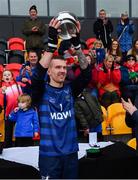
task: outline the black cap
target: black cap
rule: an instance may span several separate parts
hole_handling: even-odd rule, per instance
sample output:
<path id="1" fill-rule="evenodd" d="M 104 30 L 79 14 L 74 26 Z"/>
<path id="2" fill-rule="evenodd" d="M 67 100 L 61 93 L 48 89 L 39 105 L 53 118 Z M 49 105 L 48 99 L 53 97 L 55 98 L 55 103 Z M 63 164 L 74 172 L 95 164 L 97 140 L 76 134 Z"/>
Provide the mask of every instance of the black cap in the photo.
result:
<path id="1" fill-rule="evenodd" d="M 37 7 L 34 5 L 32 5 L 29 10 L 29 11 L 34 10 L 37 12 Z"/>
<path id="2" fill-rule="evenodd" d="M 129 59 L 134 59 L 136 62 L 136 56 L 135 56 L 131 54 L 126 56 L 126 61 L 131 60 Z"/>

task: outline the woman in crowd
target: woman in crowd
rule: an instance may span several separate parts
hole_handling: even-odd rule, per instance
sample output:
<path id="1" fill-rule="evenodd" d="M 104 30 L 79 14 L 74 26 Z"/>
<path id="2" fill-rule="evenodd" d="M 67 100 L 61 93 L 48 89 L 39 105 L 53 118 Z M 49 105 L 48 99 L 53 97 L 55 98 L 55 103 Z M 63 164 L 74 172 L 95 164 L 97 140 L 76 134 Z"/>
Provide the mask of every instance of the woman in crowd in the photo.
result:
<path id="1" fill-rule="evenodd" d="M 120 89 L 121 73 L 120 68 L 118 66 L 114 66 L 114 59 L 112 55 L 109 55 L 104 61 L 102 65 L 99 69 L 97 83 L 98 83 L 97 88 L 98 86 L 99 96 L 101 104 L 102 105 L 106 108 L 113 103 L 119 102 L 120 100 Z"/>
<path id="2" fill-rule="evenodd" d="M 127 54 L 127 55 L 131 55 L 131 54 L 135 56 L 136 56 L 136 60 L 138 61 L 138 40 L 135 40 L 133 43 L 132 49 L 129 50 Z"/>
<path id="3" fill-rule="evenodd" d="M 119 44 L 117 40 L 113 39 L 112 42 L 111 46 L 107 53 L 107 55 L 112 55 L 114 58 L 114 62 L 117 64 L 121 64 L 122 56 L 122 52 L 121 52 Z"/>

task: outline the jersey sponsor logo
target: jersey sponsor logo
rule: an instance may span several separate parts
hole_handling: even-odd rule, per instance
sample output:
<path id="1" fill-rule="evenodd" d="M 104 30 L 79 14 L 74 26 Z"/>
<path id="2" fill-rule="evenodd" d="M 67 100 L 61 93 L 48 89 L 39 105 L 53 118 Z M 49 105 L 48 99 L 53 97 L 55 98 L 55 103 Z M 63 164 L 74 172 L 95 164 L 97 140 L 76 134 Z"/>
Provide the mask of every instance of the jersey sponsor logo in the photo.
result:
<path id="1" fill-rule="evenodd" d="M 59 120 L 68 119 L 66 118 L 71 117 L 71 111 L 70 110 L 65 112 L 60 112 L 56 113 L 58 112 L 50 113 L 52 120 Z"/>

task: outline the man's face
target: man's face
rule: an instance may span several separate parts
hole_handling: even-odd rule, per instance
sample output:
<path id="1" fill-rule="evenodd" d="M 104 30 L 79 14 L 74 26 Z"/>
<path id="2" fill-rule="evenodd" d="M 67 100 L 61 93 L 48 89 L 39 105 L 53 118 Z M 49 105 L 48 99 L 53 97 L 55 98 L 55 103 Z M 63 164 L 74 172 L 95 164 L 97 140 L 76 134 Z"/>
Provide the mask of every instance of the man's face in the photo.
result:
<path id="1" fill-rule="evenodd" d="M 31 65 L 33 66 L 37 64 L 36 63 L 38 62 L 38 57 L 36 53 L 34 52 L 29 52 L 29 57 L 28 57 Z"/>
<path id="2" fill-rule="evenodd" d="M 50 65 L 48 70 L 48 74 L 50 78 L 50 84 L 54 86 L 63 85 L 64 82 L 66 77 L 67 72 L 67 68 L 66 61 L 58 59 L 53 59 Z"/>
<path id="3" fill-rule="evenodd" d="M 106 18 L 106 12 L 104 11 L 100 11 L 99 14 L 99 18 L 103 20 Z"/>
<path id="4" fill-rule="evenodd" d="M 31 19 L 36 19 L 37 18 L 37 14 L 36 10 L 33 9 L 29 11 L 29 14 Z"/>

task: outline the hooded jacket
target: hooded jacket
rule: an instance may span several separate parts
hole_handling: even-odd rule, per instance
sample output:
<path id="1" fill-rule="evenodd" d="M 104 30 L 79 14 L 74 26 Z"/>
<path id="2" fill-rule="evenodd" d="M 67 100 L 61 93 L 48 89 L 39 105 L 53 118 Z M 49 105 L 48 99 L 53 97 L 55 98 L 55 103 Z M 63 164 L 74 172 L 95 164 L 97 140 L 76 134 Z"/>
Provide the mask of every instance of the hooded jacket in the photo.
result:
<path id="1" fill-rule="evenodd" d="M 86 90 L 84 91 L 76 98 L 75 103 L 75 114 L 76 118 L 80 121 L 80 125 L 81 125 L 83 129 L 91 128 L 95 128 L 97 126 L 101 123 L 103 119 L 102 118 L 102 112 L 101 107 L 96 97 L 93 96 Z"/>

